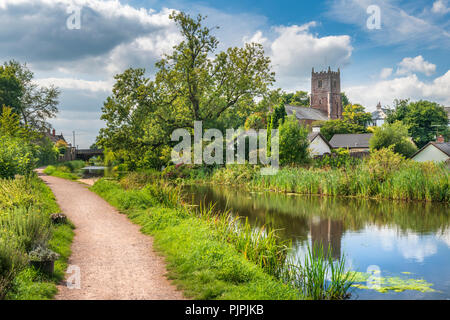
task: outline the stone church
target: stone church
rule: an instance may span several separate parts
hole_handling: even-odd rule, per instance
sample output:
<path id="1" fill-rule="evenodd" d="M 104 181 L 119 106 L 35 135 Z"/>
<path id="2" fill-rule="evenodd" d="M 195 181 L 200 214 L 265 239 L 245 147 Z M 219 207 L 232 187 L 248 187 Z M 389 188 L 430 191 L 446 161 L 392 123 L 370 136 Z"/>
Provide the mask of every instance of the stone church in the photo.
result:
<path id="1" fill-rule="evenodd" d="M 340 69 L 337 71 L 332 71 L 330 66 L 327 71 L 316 72 L 312 68 L 311 81 L 310 107 L 303 107 L 286 105 L 285 108 L 288 115 L 294 114 L 300 122 L 306 125 L 311 125 L 312 122 L 334 119 L 338 119 L 342 117 L 343 108 L 342 103 L 340 83 Z"/>

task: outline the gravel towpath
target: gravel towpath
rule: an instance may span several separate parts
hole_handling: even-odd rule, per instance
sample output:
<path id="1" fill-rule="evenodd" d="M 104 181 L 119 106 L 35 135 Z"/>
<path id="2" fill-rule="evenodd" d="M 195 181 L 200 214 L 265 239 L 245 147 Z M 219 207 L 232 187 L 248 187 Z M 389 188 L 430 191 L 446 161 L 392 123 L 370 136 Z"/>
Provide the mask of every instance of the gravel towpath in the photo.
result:
<path id="1" fill-rule="evenodd" d="M 38 174 L 52 190 L 61 209 L 75 225 L 75 235 L 72 245 L 72 254 L 69 260 L 69 265 L 78 266 L 81 274 L 80 289 L 69 289 L 64 283 L 58 286 L 59 292 L 55 299 L 66 300 L 80 300 L 93 299 L 110 300 L 137 299 L 154 300 L 167 299 L 171 300 L 184 299 L 182 293 L 165 278 L 166 270 L 163 258 L 153 251 L 153 238 L 139 232 L 140 227 L 129 221 L 126 216 L 120 213 L 99 196 L 89 190 L 87 185 L 42 174 L 42 170 L 38 170 Z"/>

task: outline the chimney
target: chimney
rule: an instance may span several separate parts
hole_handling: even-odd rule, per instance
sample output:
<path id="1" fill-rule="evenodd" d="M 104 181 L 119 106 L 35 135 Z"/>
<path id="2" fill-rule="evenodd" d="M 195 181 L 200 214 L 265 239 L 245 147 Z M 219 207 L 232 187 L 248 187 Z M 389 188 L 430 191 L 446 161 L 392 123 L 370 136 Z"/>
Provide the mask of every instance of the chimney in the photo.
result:
<path id="1" fill-rule="evenodd" d="M 53 137 L 55 137 L 55 134 L 56 132 L 54 128 L 52 132 Z"/>
<path id="2" fill-rule="evenodd" d="M 444 139 L 443 135 L 439 135 L 438 137 L 437 135 L 436 142 L 439 143 L 444 143 L 445 142 Z"/>

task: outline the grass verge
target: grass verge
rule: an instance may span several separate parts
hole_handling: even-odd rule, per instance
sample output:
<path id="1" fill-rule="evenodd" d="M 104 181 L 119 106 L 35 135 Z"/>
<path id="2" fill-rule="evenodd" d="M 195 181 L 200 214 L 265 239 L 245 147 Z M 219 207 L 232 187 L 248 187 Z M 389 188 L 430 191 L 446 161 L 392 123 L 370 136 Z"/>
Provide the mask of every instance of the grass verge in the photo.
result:
<path id="1" fill-rule="evenodd" d="M 168 263 L 169 277 L 184 291 L 186 296 L 198 299 L 247 299 L 251 300 L 278 299 L 298 299 L 303 298 L 299 291 L 265 272 L 261 266 L 247 259 L 245 255 L 237 249 L 237 241 L 224 241 L 224 221 L 229 218 L 213 219 L 209 210 L 195 212 L 177 204 L 178 198 L 176 189 L 152 185 L 139 190 L 125 190 L 116 182 L 105 180 L 99 180 L 91 189 L 127 215 L 134 222 L 142 226 L 141 232 L 153 236 L 155 248 L 164 254 Z"/>
<path id="2" fill-rule="evenodd" d="M 13 180 L 0 180 L 0 263 L 1 267 L 0 278 L 0 297 L 11 300 L 40 300 L 51 299 L 57 292 L 56 284 L 63 279 L 67 265 L 67 261 L 71 253 L 70 248 L 73 236 L 73 226 L 70 222 L 63 224 L 51 224 L 50 214 L 59 212 L 60 210 L 50 189 L 39 178 L 35 176 L 28 179 L 19 177 Z M 37 243 L 41 244 L 44 242 L 52 250 L 60 255 L 55 264 L 55 272 L 50 276 L 36 269 L 28 264 L 28 251 Z"/>

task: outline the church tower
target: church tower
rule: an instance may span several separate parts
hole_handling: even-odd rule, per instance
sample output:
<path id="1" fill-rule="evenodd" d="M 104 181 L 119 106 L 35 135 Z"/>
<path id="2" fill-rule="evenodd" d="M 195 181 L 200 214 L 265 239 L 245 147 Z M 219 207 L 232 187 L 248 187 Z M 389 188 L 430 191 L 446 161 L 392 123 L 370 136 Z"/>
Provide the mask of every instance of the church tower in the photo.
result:
<path id="1" fill-rule="evenodd" d="M 316 72 L 312 68 L 311 85 L 311 107 L 320 110 L 328 116 L 328 119 L 338 119 L 342 117 L 343 108 L 342 103 L 340 83 L 340 68 L 337 72 L 331 71 L 330 66 L 327 71 Z"/>

